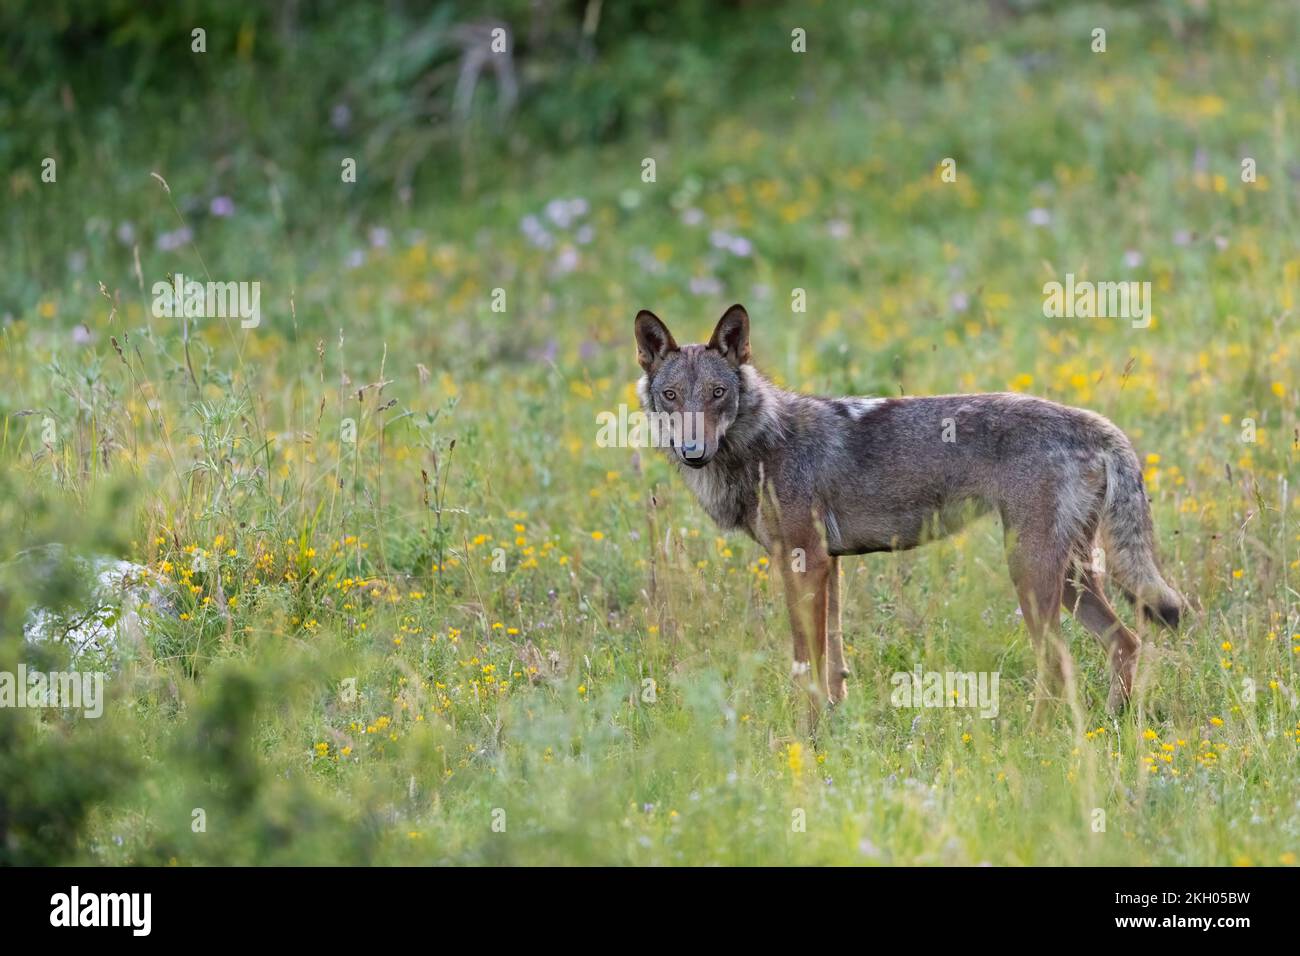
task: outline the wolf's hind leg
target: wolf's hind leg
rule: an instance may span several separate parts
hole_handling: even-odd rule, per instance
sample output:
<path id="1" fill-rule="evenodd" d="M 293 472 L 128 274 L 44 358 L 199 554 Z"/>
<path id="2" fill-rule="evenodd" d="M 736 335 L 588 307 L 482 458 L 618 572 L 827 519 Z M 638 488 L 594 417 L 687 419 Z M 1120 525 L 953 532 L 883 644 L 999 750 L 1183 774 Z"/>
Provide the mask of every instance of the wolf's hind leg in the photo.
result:
<path id="1" fill-rule="evenodd" d="M 1067 578 L 1063 590 L 1063 604 L 1079 622 L 1097 637 L 1107 654 L 1112 676 L 1107 705 L 1112 714 L 1124 709 L 1132 693 L 1140 648 L 1140 640 L 1117 616 L 1106 598 L 1101 580 L 1091 563 L 1093 555 L 1080 552 L 1076 555 L 1071 573 Z"/>
<path id="2" fill-rule="evenodd" d="M 1060 636 L 1060 617 L 1068 550 L 1055 547 L 1051 533 L 1036 533 L 1032 525 L 1009 526 L 1013 540 L 1008 549 L 1008 564 L 1024 619 L 1037 659 L 1037 682 L 1032 724 L 1041 724 L 1046 700 L 1059 697 L 1070 667 L 1069 655 Z"/>
<path id="3" fill-rule="evenodd" d="M 829 700 L 833 705 L 845 699 L 847 695 L 846 680 L 848 672 L 844 656 L 842 625 L 841 582 L 840 558 L 836 556 L 830 556 L 828 573 L 827 651 L 828 665 L 828 688 Z"/>

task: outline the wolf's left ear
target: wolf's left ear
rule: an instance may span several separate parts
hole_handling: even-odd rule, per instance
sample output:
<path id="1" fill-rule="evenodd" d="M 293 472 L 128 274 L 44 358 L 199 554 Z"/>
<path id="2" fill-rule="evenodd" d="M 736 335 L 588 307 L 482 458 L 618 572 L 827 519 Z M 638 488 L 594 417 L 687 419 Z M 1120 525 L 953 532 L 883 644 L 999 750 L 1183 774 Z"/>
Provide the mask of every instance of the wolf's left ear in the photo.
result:
<path id="1" fill-rule="evenodd" d="M 708 344 L 708 348 L 720 352 L 734 367 L 749 363 L 750 359 L 749 330 L 749 318 L 743 305 L 735 304 L 729 308 L 719 321 Z"/>
<path id="2" fill-rule="evenodd" d="M 651 374 L 660 365 L 667 354 L 678 350 L 678 346 L 666 325 L 655 315 L 647 310 L 642 310 L 636 315 L 635 326 L 635 333 L 638 349 L 638 362 L 647 374 Z"/>

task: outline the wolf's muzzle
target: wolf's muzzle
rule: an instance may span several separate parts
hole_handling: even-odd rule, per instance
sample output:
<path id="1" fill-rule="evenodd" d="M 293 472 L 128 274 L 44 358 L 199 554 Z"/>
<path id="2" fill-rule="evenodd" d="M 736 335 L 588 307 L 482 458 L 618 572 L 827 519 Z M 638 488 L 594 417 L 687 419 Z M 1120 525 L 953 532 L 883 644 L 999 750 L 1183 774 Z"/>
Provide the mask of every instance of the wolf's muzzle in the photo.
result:
<path id="1" fill-rule="evenodd" d="M 692 440 L 682 442 L 678 447 L 679 457 L 683 463 L 696 468 L 700 468 L 707 464 L 708 460 L 705 456 L 705 442 Z"/>

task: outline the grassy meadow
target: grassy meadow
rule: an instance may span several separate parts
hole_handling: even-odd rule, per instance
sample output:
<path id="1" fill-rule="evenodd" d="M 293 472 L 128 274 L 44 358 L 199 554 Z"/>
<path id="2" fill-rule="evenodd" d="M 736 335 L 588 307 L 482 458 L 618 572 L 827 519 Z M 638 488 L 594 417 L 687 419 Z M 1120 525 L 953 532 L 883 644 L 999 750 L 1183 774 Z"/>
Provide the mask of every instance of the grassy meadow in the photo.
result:
<path id="1" fill-rule="evenodd" d="M 1295 865 L 1300 848 L 1300 506 L 1296 505 L 1300 163 L 1300 10 L 1287 3 L 1162 3 L 964 11 L 939 24 L 825 4 L 785 8 L 737 31 L 737 62 L 690 61 L 635 82 L 665 85 L 671 108 L 588 143 L 433 149 L 413 191 L 367 179 L 380 157 L 359 152 L 357 184 L 340 181 L 348 139 L 299 148 L 275 130 L 276 93 L 242 67 L 182 111 L 150 97 L 99 122 L 87 109 L 31 132 L 38 154 L 61 156 L 56 182 L 42 182 L 39 155 L 6 173 L 0 313 L 0 669 L 79 666 L 59 643 L 24 644 L 23 626 L 32 607 L 76 608 L 86 593 L 72 563 L 31 560 L 43 544 L 145 564 L 172 605 L 145 608 L 143 637 L 93 657 L 109 675 L 103 717 L 0 708 L 0 859 L 23 864 L 692 864 Z M 749 307 L 755 364 L 784 386 L 820 393 L 883 395 L 1016 390 L 1094 409 L 1124 428 L 1143 457 L 1165 574 L 1194 605 L 1179 633 L 1149 631 L 1136 704 L 1117 719 L 1106 714 L 1106 663 L 1094 639 L 1067 618 L 1063 625 L 1077 671 L 1077 704 L 1030 730 L 1034 665 L 993 518 L 918 551 L 843 561 L 850 694 L 811 738 L 801 733 L 780 581 L 755 543 L 719 533 L 657 451 L 599 446 L 597 414 L 636 406 L 633 315 L 650 307 L 684 340 L 702 340 L 733 301 Z M 158 318 L 151 286 L 172 275 L 261 282 L 261 321 Z M 1152 320 L 1045 318 L 1043 285 L 1066 277 L 1151 282 Z M 914 669 L 1000 673 L 1000 714 L 891 704 L 891 674 Z M 754 70 L 752 82 L 713 90 L 712 71 Z M 804 23 L 809 52 L 792 53 L 790 31 Z M 1094 27 L 1107 28 L 1107 52 L 1091 51 Z"/>

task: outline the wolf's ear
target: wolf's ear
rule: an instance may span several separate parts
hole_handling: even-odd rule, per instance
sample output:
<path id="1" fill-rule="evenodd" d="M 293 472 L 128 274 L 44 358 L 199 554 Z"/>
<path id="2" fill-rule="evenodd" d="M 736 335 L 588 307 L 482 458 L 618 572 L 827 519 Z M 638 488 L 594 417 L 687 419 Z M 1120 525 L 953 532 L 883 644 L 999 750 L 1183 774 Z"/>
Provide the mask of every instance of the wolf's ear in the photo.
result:
<path id="1" fill-rule="evenodd" d="M 678 350 L 678 346 L 666 325 L 654 314 L 646 310 L 642 310 L 636 315 L 635 332 L 638 349 L 638 362 L 646 373 L 650 374 L 660 365 L 667 354 Z"/>
<path id="2" fill-rule="evenodd" d="M 749 318 L 743 305 L 737 304 L 730 307 L 719 321 L 708 344 L 708 348 L 720 352 L 734 367 L 749 363 L 750 359 L 749 330 Z"/>

